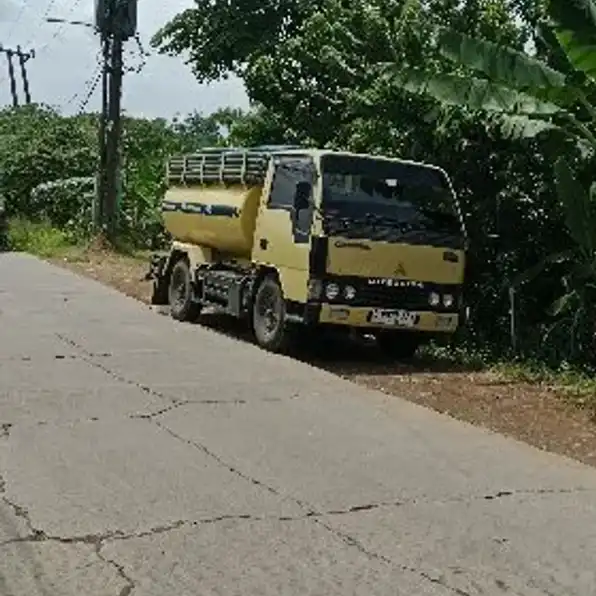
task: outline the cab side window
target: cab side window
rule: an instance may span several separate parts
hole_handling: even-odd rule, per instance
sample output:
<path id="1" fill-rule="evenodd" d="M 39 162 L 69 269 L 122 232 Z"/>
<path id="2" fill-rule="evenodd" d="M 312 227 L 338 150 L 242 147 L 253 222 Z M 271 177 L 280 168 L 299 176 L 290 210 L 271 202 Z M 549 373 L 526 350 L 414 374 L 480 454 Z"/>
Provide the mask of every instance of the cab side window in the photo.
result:
<path id="1" fill-rule="evenodd" d="M 270 208 L 290 209 L 293 205 L 294 195 L 295 194 L 296 184 L 300 179 L 296 172 L 283 164 L 281 164 L 276 167 L 268 204 Z"/>

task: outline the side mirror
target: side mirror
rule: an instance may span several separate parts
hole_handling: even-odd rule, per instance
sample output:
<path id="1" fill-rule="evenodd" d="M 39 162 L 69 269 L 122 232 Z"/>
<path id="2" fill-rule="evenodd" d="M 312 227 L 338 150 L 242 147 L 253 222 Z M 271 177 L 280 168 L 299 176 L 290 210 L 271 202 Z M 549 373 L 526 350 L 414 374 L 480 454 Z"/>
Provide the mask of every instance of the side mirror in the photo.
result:
<path id="1" fill-rule="evenodd" d="M 296 184 L 296 187 L 294 199 L 294 207 L 297 212 L 310 208 L 311 203 L 310 199 L 312 191 L 312 186 L 309 182 L 301 181 Z"/>

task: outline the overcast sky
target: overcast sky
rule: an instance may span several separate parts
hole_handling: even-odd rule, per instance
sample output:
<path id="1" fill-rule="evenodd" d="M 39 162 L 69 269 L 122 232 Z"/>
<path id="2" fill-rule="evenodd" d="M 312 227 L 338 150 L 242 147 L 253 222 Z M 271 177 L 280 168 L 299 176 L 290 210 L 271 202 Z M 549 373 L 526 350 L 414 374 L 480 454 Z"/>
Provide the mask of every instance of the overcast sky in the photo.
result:
<path id="1" fill-rule="evenodd" d="M 48 16 L 92 22 L 95 0 L 0 0 L 0 45 L 11 48 L 21 45 L 25 49 L 36 48 L 37 56 L 27 64 L 33 101 L 64 107 L 67 112 L 76 111 L 85 93 L 87 83 L 95 71 L 99 42 L 92 30 L 78 26 L 45 23 L 44 19 Z M 124 83 L 123 108 L 131 114 L 149 117 L 171 117 L 178 113 L 185 114 L 195 110 L 208 113 L 219 107 L 247 107 L 248 101 L 241 82 L 232 80 L 206 86 L 199 85 L 181 59 L 151 54 L 141 74 L 127 74 Z M 149 40 L 159 27 L 180 11 L 192 5 L 192 0 L 139 0 L 139 32 L 146 49 L 150 51 Z M 0 105 L 4 106 L 11 103 L 6 57 L 0 54 Z M 135 41 L 126 44 L 127 62 L 132 65 L 139 63 Z M 90 101 L 89 110 L 99 110 L 100 93 L 98 88 Z"/>

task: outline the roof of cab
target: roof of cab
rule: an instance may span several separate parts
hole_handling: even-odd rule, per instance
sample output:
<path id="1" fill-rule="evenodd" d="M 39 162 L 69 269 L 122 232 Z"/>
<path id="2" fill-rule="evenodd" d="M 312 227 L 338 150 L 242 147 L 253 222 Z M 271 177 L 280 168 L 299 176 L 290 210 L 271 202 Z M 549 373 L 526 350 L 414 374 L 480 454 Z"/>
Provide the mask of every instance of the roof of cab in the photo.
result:
<path id="1" fill-rule="evenodd" d="M 326 155 L 335 155 L 358 158 L 397 163 L 414 166 L 421 166 L 438 171 L 446 175 L 446 172 L 440 167 L 436 165 L 424 162 L 411 160 L 383 155 L 370 154 L 314 148 L 294 148 L 288 149 L 275 147 L 277 148 L 269 152 L 273 155 L 277 154 L 290 155 L 309 155 L 315 158 L 320 158 Z M 256 148 L 251 148 L 250 151 L 256 151 Z M 264 149 L 258 148 L 262 151 Z"/>

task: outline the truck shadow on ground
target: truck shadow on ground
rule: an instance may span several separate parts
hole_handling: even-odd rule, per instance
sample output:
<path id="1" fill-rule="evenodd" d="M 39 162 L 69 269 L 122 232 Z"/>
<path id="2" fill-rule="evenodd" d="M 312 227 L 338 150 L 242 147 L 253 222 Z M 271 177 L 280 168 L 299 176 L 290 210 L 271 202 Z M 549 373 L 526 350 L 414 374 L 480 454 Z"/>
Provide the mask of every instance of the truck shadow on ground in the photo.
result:
<path id="1" fill-rule="evenodd" d="M 407 362 L 397 362 L 386 357 L 378 348 L 374 340 L 356 340 L 344 335 L 336 335 L 329 333 L 317 335 L 316 340 L 298 337 L 287 356 L 336 374 L 363 375 L 377 375 L 430 374 L 473 372 L 478 371 L 479 367 L 468 364 L 459 364 L 447 359 L 441 360 L 423 354 Z M 202 314 L 197 324 L 235 339 L 254 344 L 253 336 L 245 323 L 216 312 Z"/>

